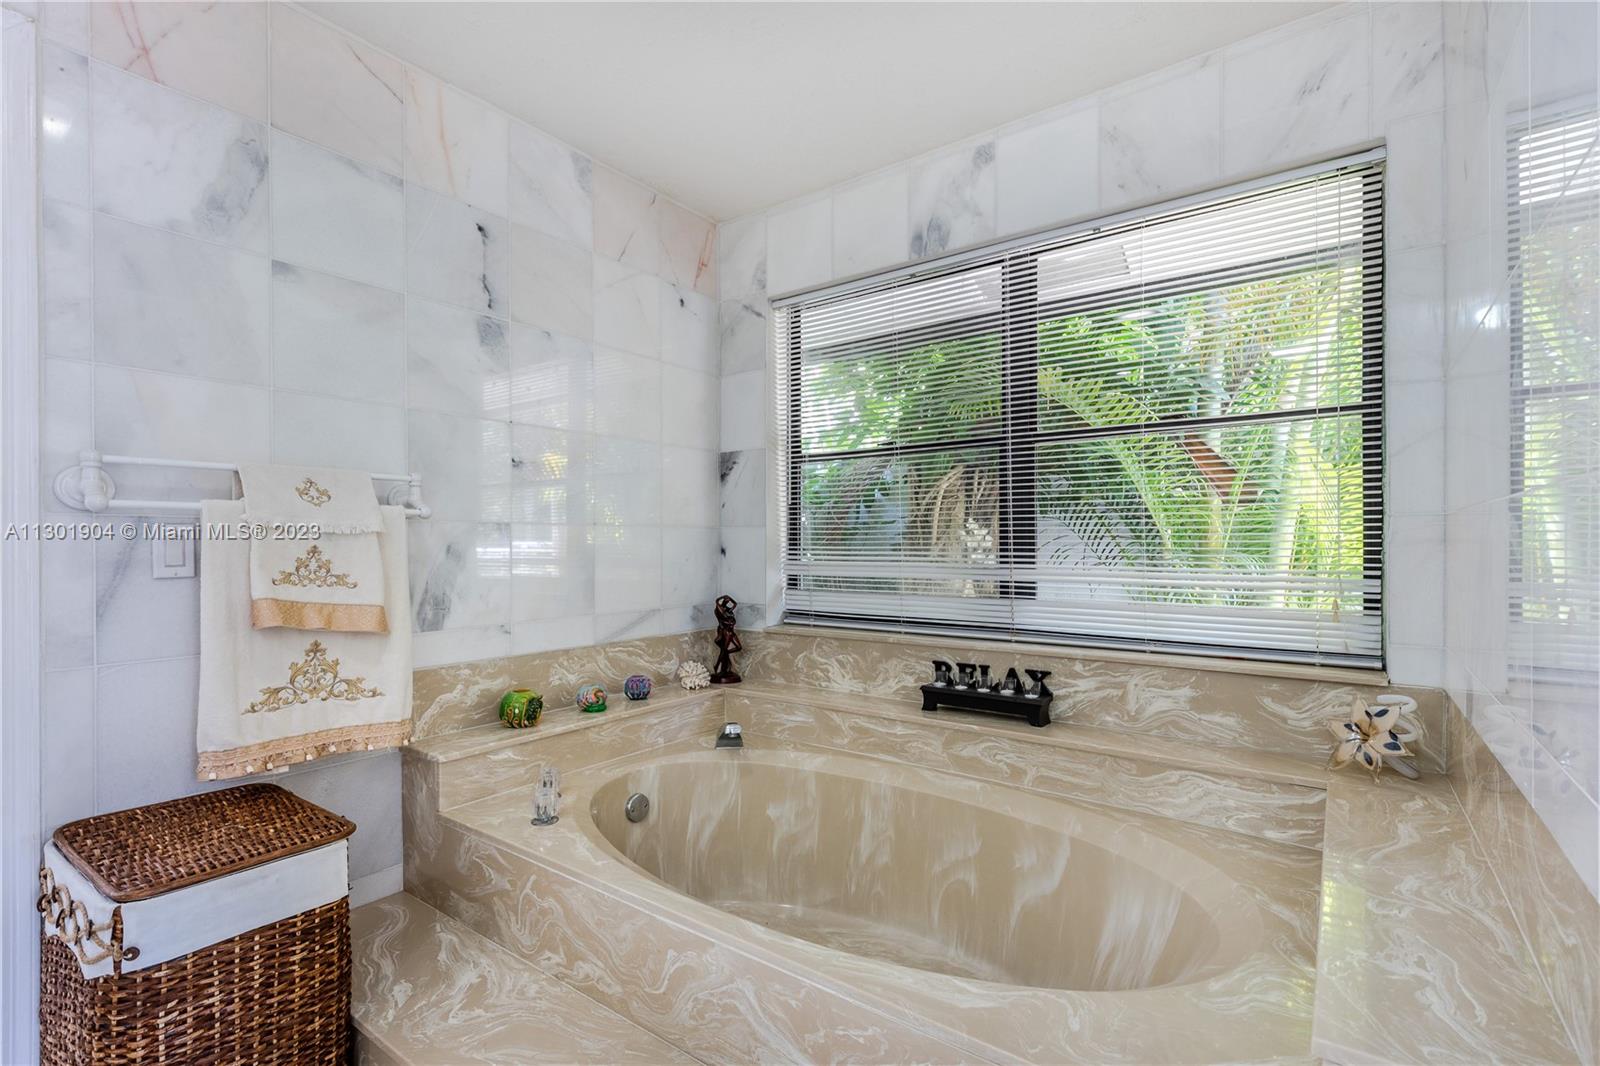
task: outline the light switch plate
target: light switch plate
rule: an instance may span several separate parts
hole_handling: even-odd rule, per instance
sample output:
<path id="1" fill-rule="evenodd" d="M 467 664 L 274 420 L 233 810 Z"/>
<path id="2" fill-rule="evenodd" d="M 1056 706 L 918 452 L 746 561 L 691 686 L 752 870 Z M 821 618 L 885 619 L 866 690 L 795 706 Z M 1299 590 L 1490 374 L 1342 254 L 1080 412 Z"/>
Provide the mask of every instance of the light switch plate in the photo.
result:
<path id="1" fill-rule="evenodd" d="M 152 575 L 154 579 L 191 578 L 196 575 L 195 541 L 188 537 L 167 536 L 152 540 Z"/>

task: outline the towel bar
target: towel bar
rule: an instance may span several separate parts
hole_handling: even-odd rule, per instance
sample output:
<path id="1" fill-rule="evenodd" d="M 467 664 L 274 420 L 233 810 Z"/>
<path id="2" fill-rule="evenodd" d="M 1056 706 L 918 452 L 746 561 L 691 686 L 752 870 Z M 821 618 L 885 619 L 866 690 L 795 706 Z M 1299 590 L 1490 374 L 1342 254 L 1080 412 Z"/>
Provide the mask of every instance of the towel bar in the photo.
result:
<path id="1" fill-rule="evenodd" d="M 133 465 L 167 468 L 237 472 L 237 464 L 201 461 L 177 460 L 109 454 L 86 450 L 79 453 L 80 462 L 61 471 L 55 478 L 53 488 L 56 499 L 70 508 L 97 513 L 155 514 L 172 512 L 199 515 L 200 501 L 118 499 L 115 482 L 103 467 L 107 465 Z M 371 473 L 373 481 L 398 482 L 382 497 L 387 504 L 405 507 L 407 517 L 425 519 L 431 516 L 431 508 L 422 500 L 421 475 L 413 473 Z"/>

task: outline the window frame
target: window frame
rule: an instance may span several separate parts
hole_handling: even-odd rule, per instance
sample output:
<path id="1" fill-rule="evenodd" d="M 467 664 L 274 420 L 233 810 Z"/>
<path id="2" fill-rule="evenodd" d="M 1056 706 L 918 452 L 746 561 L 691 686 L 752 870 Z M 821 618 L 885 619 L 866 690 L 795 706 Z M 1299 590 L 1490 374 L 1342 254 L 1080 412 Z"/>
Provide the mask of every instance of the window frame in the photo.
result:
<path id="1" fill-rule="evenodd" d="M 786 334 L 779 338 L 785 405 L 785 556 L 802 538 L 801 488 L 806 464 L 887 454 L 899 456 L 981 449 L 999 450 L 1006 472 L 997 540 L 997 562 L 1032 565 L 1038 549 L 1037 458 L 1040 447 L 1071 441 L 1153 434 L 1168 428 L 1209 429 L 1244 424 L 1359 416 L 1362 433 L 1363 531 L 1364 570 L 1375 588 L 1364 597 L 1364 612 L 1377 612 L 1381 629 L 1388 623 L 1383 608 L 1384 480 L 1385 213 L 1387 190 L 1382 150 L 1302 168 L 1293 172 L 1133 211 L 1073 228 L 1090 241 L 1112 226 L 1177 214 L 1187 206 L 1220 203 L 1252 191 L 1364 165 L 1363 220 L 1359 232 L 1340 247 L 1364 248 L 1376 239 L 1379 257 L 1363 264 L 1360 305 L 1374 307 L 1375 327 L 1361 330 L 1360 400 L 1277 411 L 1046 430 L 1038 426 L 1038 331 L 1044 322 L 1114 303 L 1118 293 L 1137 294 L 1139 284 L 1036 301 L 1040 258 L 1061 249 L 1044 234 L 998 242 L 950 257 L 784 300 Z M 905 275 L 956 276 L 964 270 L 992 269 L 998 263 L 1001 274 L 999 315 L 983 313 L 927 326 L 929 343 L 1000 330 L 1000 415 L 995 433 L 957 438 L 920 439 L 908 445 L 889 440 L 870 447 L 807 452 L 804 445 L 804 366 L 827 348 L 802 349 L 802 310 L 848 300 Z M 1004 634 L 975 622 L 963 623 L 924 619 L 914 627 L 882 616 L 808 611 L 798 618 L 786 600 L 789 590 L 800 588 L 801 574 L 785 572 L 782 620 L 802 624 L 951 633 L 1076 646 L 1151 647 L 1174 653 L 1282 661 L 1338 662 L 1344 657 L 1331 653 L 1298 654 L 1291 650 L 1149 640 L 1024 625 L 1016 607 L 1038 597 L 1034 581 L 1001 581 L 1002 596 L 1013 604 L 1013 626 Z M 1214 290 L 1229 275 L 1244 273 L 1253 280 L 1299 272 L 1292 262 L 1272 257 L 1164 281 L 1162 299 Z M 1323 250 L 1303 254 L 1307 266 L 1328 253 Z M 1376 666 L 1382 668 L 1386 640 L 1380 639 Z M 913 350 L 902 342 L 903 356 Z"/>

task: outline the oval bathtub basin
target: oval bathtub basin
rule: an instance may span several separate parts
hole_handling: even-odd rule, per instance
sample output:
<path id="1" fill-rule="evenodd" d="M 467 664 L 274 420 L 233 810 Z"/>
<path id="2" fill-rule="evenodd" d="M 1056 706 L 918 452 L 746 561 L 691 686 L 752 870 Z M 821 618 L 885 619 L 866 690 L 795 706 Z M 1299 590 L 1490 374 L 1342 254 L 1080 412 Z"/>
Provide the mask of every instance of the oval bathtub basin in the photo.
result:
<path id="1" fill-rule="evenodd" d="M 1235 882 L 1182 843 L 1184 826 L 1156 833 L 1135 815 L 1099 811 L 1009 788 L 867 759 L 822 753 L 750 749 L 665 756 L 615 771 L 592 794 L 593 825 L 616 851 L 648 874 L 698 901 L 785 934 L 857 955 L 941 974 L 1032 987 L 1078 990 L 1131 990 L 1198 980 L 1237 963 L 1260 940 L 1260 919 Z M 634 791 L 650 798 L 650 814 L 638 824 L 627 821 L 623 806 Z"/>

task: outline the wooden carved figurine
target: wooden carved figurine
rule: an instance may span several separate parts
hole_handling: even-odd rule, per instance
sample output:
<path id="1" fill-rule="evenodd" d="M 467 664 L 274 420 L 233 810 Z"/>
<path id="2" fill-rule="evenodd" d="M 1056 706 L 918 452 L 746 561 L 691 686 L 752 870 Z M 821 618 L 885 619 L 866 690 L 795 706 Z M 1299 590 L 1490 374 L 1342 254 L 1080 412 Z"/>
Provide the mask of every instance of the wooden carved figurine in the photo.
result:
<path id="1" fill-rule="evenodd" d="M 710 680 L 712 684 L 738 684 L 743 679 L 733 668 L 731 655 L 742 650 L 742 644 L 735 630 L 735 614 L 738 603 L 730 596 L 724 595 L 715 600 L 714 611 L 718 626 L 714 642 L 719 649 L 719 654 Z"/>

